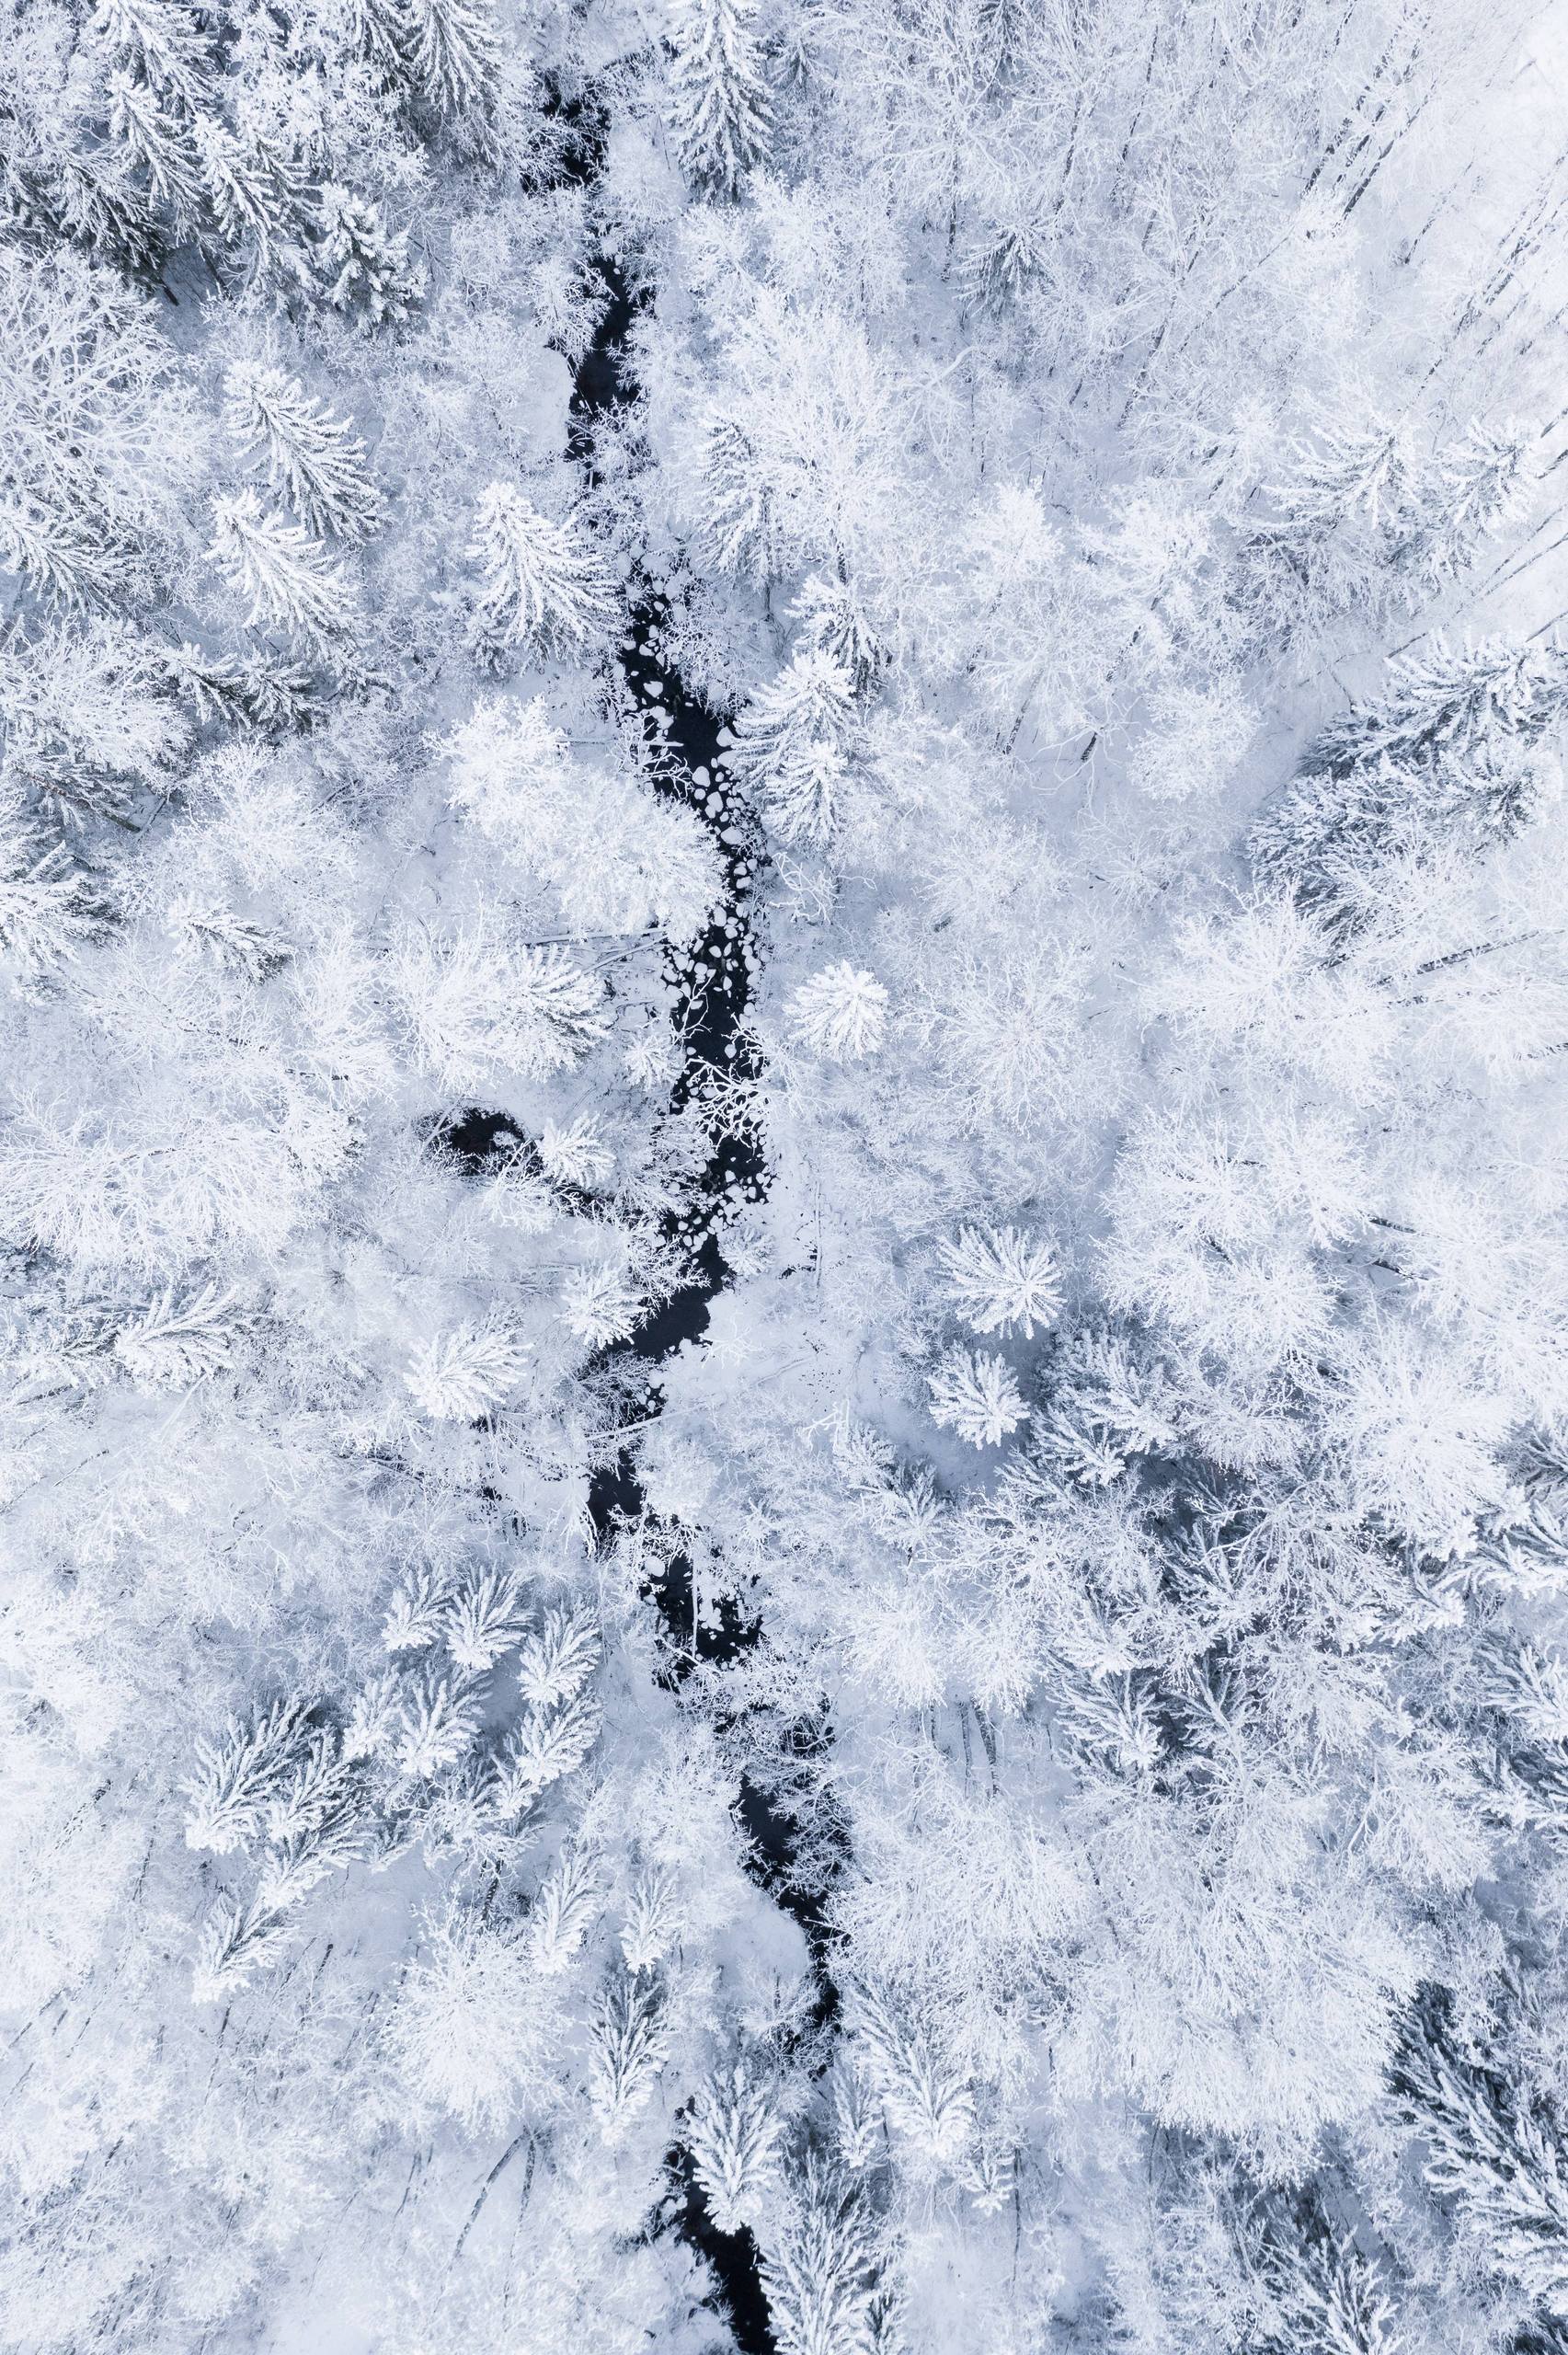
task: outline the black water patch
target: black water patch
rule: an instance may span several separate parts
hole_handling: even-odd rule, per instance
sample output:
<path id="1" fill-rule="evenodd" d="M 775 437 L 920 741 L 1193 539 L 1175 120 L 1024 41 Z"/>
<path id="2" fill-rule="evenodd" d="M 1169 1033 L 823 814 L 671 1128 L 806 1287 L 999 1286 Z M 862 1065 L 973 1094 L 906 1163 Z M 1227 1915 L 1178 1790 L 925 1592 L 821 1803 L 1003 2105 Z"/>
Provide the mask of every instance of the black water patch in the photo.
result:
<path id="1" fill-rule="evenodd" d="M 602 168 L 610 125 L 608 109 L 590 79 L 569 90 L 558 77 L 549 80 L 541 113 L 542 128 L 538 155 L 527 177 L 533 189 L 590 185 Z"/>
<path id="2" fill-rule="evenodd" d="M 739 1813 L 753 1850 L 750 1868 L 753 1878 L 797 1924 L 805 1938 L 815 1975 L 814 2019 L 819 2027 L 836 2016 L 840 2001 L 832 1972 L 832 1933 L 828 1912 L 831 1883 L 848 1854 L 847 1829 L 823 1807 L 820 1794 L 813 1794 L 814 1847 L 822 1860 L 809 1872 L 802 1870 L 802 1838 L 796 1809 L 786 1793 L 770 1791 L 748 1774 L 742 1776 Z"/>
<path id="3" fill-rule="evenodd" d="M 665 2164 L 671 2187 L 666 2209 L 677 2232 L 705 2258 L 717 2282 L 721 2301 L 741 2355 L 777 2355 L 768 2303 L 761 2282 L 757 2246 L 749 2227 L 736 2234 L 722 2234 L 714 2223 L 705 2196 L 697 2182 L 691 2153 L 679 2144 L 668 2152 Z"/>
<path id="4" fill-rule="evenodd" d="M 695 1272 L 650 1311 L 642 1320 L 629 1346 L 637 1358 L 655 1365 L 662 1363 L 688 1343 L 699 1340 L 709 1324 L 709 1304 L 722 1287 L 726 1274 L 716 1237 L 710 1230 L 703 1235 L 691 1258 Z M 678 1212 L 671 1222 L 679 1235 L 681 1223 Z"/>
<path id="5" fill-rule="evenodd" d="M 658 1607 L 672 1643 L 664 1665 L 663 1678 L 668 1689 L 678 1689 L 698 1665 L 724 1668 L 738 1660 L 759 1641 L 762 1625 L 758 1617 L 746 1618 L 734 1596 L 724 1595 L 700 1615 L 697 1610 L 692 1564 L 686 1553 L 674 1551 L 660 1570 L 649 1577 L 645 1591 Z"/>
<path id="6" fill-rule="evenodd" d="M 429 1123 L 427 1133 L 430 1142 L 456 1159 L 468 1176 L 492 1175 L 498 1168 L 510 1162 L 519 1150 L 529 1145 L 523 1132 L 509 1115 L 474 1106 Z"/>
<path id="7" fill-rule="evenodd" d="M 634 400 L 637 387 L 630 373 L 626 344 L 636 315 L 648 299 L 647 287 L 635 283 L 624 267 L 612 257 L 601 252 L 594 265 L 606 294 L 589 347 L 575 363 L 568 404 L 567 455 L 581 466 L 590 487 L 601 484 L 595 438 L 597 422 Z"/>
<path id="8" fill-rule="evenodd" d="M 643 1509 L 643 1491 L 634 1471 L 629 1453 L 623 1450 L 612 1464 L 600 1467 L 591 1478 L 589 1504 L 589 1516 L 601 1539 L 612 1533 L 617 1526 L 635 1520 Z"/>

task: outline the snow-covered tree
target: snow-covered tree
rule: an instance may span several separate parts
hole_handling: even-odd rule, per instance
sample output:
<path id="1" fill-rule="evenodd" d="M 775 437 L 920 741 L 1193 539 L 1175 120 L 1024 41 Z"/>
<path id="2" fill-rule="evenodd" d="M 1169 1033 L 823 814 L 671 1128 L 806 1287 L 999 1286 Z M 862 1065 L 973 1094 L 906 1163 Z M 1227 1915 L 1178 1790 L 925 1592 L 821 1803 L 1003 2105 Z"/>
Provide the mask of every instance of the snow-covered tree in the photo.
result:
<path id="1" fill-rule="evenodd" d="M 773 2326 L 783 2355 L 819 2355 L 864 2344 L 875 2292 L 876 2250 L 870 2217 L 859 2188 L 842 2182 L 830 2167 L 808 2156 L 793 2214 L 777 2240 L 763 2248 L 761 2268 Z"/>
<path id="2" fill-rule="evenodd" d="M 12 985 L 28 988 L 46 979 L 63 960 L 75 957 L 83 944 L 97 936 L 103 928 L 103 912 L 89 878 L 64 843 L 50 843 L 21 813 L 15 810 L 0 836 L 0 957 Z"/>
<path id="3" fill-rule="evenodd" d="M 502 642 L 529 643 L 567 654 L 578 653 L 612 626 L 617 604 L 611 579 L 596 548 L 577 523 L 555 523 L 513 485 L 498 481 L 487 487 L 478 504 L 470 554 L 481 575 L 477 609 L 483 627 Z"/>
<path id="4" fill-rule="evenodd" d="M 200 165 L 185 119 L 166 109 L 148 84 L 118 71 L 110 78 L 109 124 L 112 134 L 120 144 L 132 167 L 143 175 L 151 199 L 169 215 L 176 235 L 187 236 L 198 226 L 206 195 Z"/>
<path id="5" fill-rule="evenodd" d="M 1515 419 L 1492 428 L 1478 419 L 1437 455 L 1416 505 L 1408 557 L 1425 581 L 1436 587 L 1462 573 L 1473 559 L 1481 543 L 1526 518 L 1540 477 L 1539 434 Z"/>
<path id="6" fill-rule="evenodd" d="M 265 464 L 270 488 L 288 502 L 306 533 L 360 542 L 375 533 L 383 520 L 383 503 L 368 468 L 364 445 L 351 427 L 332 417 L 281 369 L 242 362 L 229 371 L 225 383 L 227 421 L 236 439 L 258 449 Z"/>
<path id="7" fill-rule="evenodd" d="M 1006 1361 L 989 1352 L 960 1350 L 950 1352 L 928 1379 L 933 1419 L 953 1429 L 963 1441 L 976 1448 L 997 1445 L 1024 1421 L 1026 1407 Z"/>
<path id="8" fill-rule="evenodd" d="M 743 2065 L 738 2064 L 705 2089 L 692 2115 L 688 2138 L 695 2174 L 707 2200 L 715 2228 L 721 2232 L 737 2233 L 751 2219 L 778 2171 L 782 2124 L 765 2086 L 750 2079 Z"/>
<path id="9" fill-rule="evenodd" d="M 634 2121 L 651 2099 L 667 2045 L 658 1990 L 633 1973 L 617 1976 L 603 1993 L 593 2021 L 589 2097 L 606 2142 L 613 2146 L 626 2138 Z"/>
<path id="10" fill-rule="evenodd" d="M 501 47 L 489 0 L 407 0 L 396 34 L 403 64 L 423 101 L 440 120 L 458 125 L 470 139 L 495 106 Z"/>
<path id="11" fill-rule="evenodd" d="M 1252 831 L 1252 853 L 1262 871 L 1293 886 L 1310 904 L 1349 913 L 1370 875 L 1386 860 L 1429 853 L 1448 841 L 1472 851 L 1509 837 L 1528 816 L 1544 784 L 1533 750 L 1559 720 L 1568 696 L 1568 667 L 1557 645 L 1491 639 L 1454 649 L 1439 638 L 1431 652 L 1395 662 L 1388 693 L 1359 706 L 1322 732 L 1297 778 L 1267 807 Z"/>
<path id="12" fill-rule="evenodd" d="M 378 208 L 364 196 L 330 182 L 320 191 L 315 226 L 318 240 L 313 258 L 330 304 L 336 311 L 354 316 L 367 328 L 402 326 L 420 301 L 427 282 L 423 266 L 411 258 L 407 233 L 389 228 Z"/>
<path id="13" fill-rule="evenodd" d="M 277 1793 L 303 1746 L 305 1716 L 299 1702 L 280 1700 L 256 1716 L 248 1725 L 232 1720 L 221 1740 L 198 1743 L 198 1773 L 189 1787 L 190 1805 L 185 1821 L 188 1844 L 226 1853 L 257 1836 L 265 1807 Z"/>
<path id="14" fill-rule="evenodd" d="M 359 621 L 352 588 L 340 566 L 305 528 L 265 509 L 256 493 L 247 490 L 214 501 L 212 557 L 250 603 L 249 626 L 280 628 L 322 647 L 343 643 L 354 636 Z"/>
<path id="15" fill-rule="evenodd" d="M 1420 2142 L 1422 2176 L 1433 2192 L 1452 2204 L 1457 2222 L 1482 2263 L 1516 2280 L 1551 2316 L 1562 2316 L 1568 2306 L 1568 2192 L 1561 2141 L 1517 2087 L 1455 2048 L 1441 2000 L 1423 2005 L 1400 2051 L 1395 2083 Z"/>
<path id="16" fill-rule="evenodd" d="M 754 29 L 754 12 L 746 0 L 669 0 L 666 36 L 670 55 L 668 87 L 670 127 L 681 163 L 693 181 L 733 194 L 746 172 L 764 156 L 769 140 L 771 109 Z"/>
<path id="17" fill-rule="evenodd" d="M 223 246 L 232 252 L 244 277 L 262 284 L 298 288 L 310 283 L 309 224 L 303 176 L 284 153 L 267 141 L 239 137 L 216 117 L 201 111 L 193 118 L 191 133 L 214 223 Z"/>
<path id="18" fill-rule="evenodd" d="M 1009 1225 L 1000 1229 L 962 1228 L 955 1240 L 941 1246 L 941 1257 L 950 1293 L 964 1321 L 979 1333 L 1020 1331 L 1026 1337 L 1054 1322 L 1060 1302 L 1059 1280 L 1050 1246 Z"/>
<path id="19" fill-rule="evenodd" d="M 473 1421 L 509 1396 L 521 1379 L 527 1361 L 527 1346 L 498 1328 L 464 1328 L 432 1338 L 415 1354 L 407 1372 L 408 1387 L 419 1410 L 438 1419 Z"/>
<path id="20" fill-rule="evenodd" d="M 520 2097 L 536 2089 L 550 2064 L 553 2043 L 548 2008 L 541 2003 L 523 1942 L 517 1934 L 470 1911 L 452 1906 L 427 1921 L 423 1947 L 410 1967 L 385 2034 L 394 2066 L 416 2099 L 453 2116 L 471 2131 L 496 2131 L 513 2114 Z"/>
<path id="21" fill-rule="evenodd" d="M 793 1025 L 799 1037 L 814 1051 L 835 1062 L 855 1062 L 875 1054 L 882 1044 L 887 1024 L 888 993 L 872 973 L 856 970 L 843 959 L 809 977 L 794 994 L 790 1009 Z"/>

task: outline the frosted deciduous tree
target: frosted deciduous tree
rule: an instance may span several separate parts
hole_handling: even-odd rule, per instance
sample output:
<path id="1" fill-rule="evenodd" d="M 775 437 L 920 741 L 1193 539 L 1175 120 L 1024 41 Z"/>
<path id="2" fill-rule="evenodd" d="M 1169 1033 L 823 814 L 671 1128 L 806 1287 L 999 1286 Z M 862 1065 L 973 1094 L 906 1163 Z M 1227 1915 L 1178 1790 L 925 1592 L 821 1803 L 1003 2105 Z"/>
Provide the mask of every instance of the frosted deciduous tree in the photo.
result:
<path id="1" fill-rule="evenodd" d="M 429 1921 L 423 1948 L 411 1964 L 385 2035 L 391 2060 L 417 2100 L 453 2117 L 471 2132 L 496 2131 L 513 2115 L 520 2097 L 537 2090 L 549 2067 L 552 2049 L 550 2015 L 521 1938 L 469 1912 L 454 1909 Z"/>

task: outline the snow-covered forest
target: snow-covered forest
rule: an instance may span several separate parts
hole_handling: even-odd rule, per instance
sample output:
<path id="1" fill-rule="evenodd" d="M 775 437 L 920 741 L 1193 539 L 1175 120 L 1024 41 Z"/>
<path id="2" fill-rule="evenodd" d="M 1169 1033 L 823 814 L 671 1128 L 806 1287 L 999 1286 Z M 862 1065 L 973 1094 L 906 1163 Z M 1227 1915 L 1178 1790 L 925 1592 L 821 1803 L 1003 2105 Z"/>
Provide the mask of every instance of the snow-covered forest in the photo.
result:
<path id="1" fill-rule="evenodd" d="M 0 2348 L 43 2355 L 1568 2355 L 1568 10 L 1547 0 L 0 0 Z"/>

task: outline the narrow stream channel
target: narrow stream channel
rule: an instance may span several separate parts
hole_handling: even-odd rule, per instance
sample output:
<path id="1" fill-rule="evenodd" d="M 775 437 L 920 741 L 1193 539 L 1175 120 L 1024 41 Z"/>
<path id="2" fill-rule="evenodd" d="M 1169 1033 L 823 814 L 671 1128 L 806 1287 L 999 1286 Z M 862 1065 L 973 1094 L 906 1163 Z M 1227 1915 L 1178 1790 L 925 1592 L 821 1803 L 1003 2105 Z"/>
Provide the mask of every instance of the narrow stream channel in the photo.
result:
<path id="1" fill-rule="evenodd" d="M 744 1029 L 756 944 L 752 913 L 762 846 L 755 821 L 722 775 L 721 718 L 689 693 L 668 651 L 669 606 L 658 584 L 635 571 L 630 583 L 630 621 L 618 655 L 621 682 L 649 747 L 657 788 L 696 812 L 715 843 L 724 880 L 720 901 L 694 953 L 669 952 L 683 1062 L 671 1090 L 670 1113 L 680 1115 L 705 1070 L 746 1074 L 749 1047 Z M 728 1279 L 721 1242 L 724 1219 L 743 1200 L 761 1199 L 768 1176 L 759 1149 L 744 1137 L 715 1138 L 694 1190 L 695 1210 L 670 1219 L 670 1233 L 691 1268 L 688 1279 L 647 1315 L 621 1352 L 656 1367 L 704 1334 L 711 1304 Z M 752 2235 L 716 2231 L 685 2147 L 678 2142 L 668 2155 L 668 2221 L 707 2260 L 741 2355 L 774 2355 L 775 2345 Z M 643 295 L 614 258 L 601 253 L 596 264 L 610 295 L 590 344 L 574 366 L 567 448 L 590 490 L 599 485 L 597 430 L 635 394 L 624 349 Z M 793 1882 L 797 1840 L 791 1818 L 750 1781 L 743 1779 L 740 1809 L 751 1877 L 802 1924 L 819 1978 L 818 2016 L 832 2009 L 820 1899 Z M 668 1636 L 668 1682 L 678 1688 L 698 1659 L 721 1664 L 741 1655 L 761 1631 L 727 1603 L 711 1625 L 697 1620 L 692 1563 L 678 1553 L 647 1589 Z M 601 166 L 608 122 L 590 97 L 556 103 L 561 136 L 559 177 L 590 189 Z M 645 1501 L 629 1451 L 624 1451 L 592 1478 L 589 1511 L 601 1540 L 641 1514 Z M 445 1133 L 446 1146 L 475 1169 L 517 1144 L 516 1130 L 502 1117 L 475 1108 L 460 1115 Z"/>
<path id="2" fill-rule="evenodd" d="M 721 785 L 719 718 L 690 695 L 663 655 L 664 604 L 645 588 L 635 600 L 620 666 L 635 708 L 658 750 L 658 788 L 698 811 L 720 855 L 723 896 L 689 970 L 678 965 L 676 1026 L 685 1048 L 669 1109 L 678 1115 L 704 1067 L 732 1067 L 740 1051 L 739 1031 L 750 994 L 750 901 L 755 874 L 755 834 Z M 728 1137 L 715 1143 L 696 1189 L 700 1223 L 678 1228 L 693 1267 L 690 1278 L 644 1319 L 626 1348 L 646 1364 L 658 1365 L 706 1329 L 710 1303 L 727 1279 L 717 1230 L 727 1200 L 738 1189 L 755 1197 L 764 1179 L 761 1155 L 748 1143 Z M 742 2355 L 774 2355 L 775 2345 L 752 2235 L 717 2232 L 685 2148 L 677 2143 L 667 2159 L 674 2228 L 707 2260 Z M 592 482 L 594 421 L 630 393 L 623 353 L 635 303 L 619 269 L 601 261 L 612 296 L 577 375 L 571 402 L 575 452 Z M 674 1682 L 689 1669 L 694 1651 L 732 1658 L 758 1633 L 731 1614 L 712 1630 L 696 1623 L 692 1564 L 677 1554 L 648 1591 L 671 1639 Z M 644 1498 L 629 1457 L 625 1453 L 593 1478 L 589 1509 L 601 1539 L 641 1511 Z M 790 1827 L 782 1818 L 761 1825 L 765 1853 L 787 1853 Z M 761 1795 L 745 1788 L 747 1828 Z"/>

